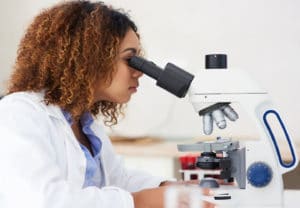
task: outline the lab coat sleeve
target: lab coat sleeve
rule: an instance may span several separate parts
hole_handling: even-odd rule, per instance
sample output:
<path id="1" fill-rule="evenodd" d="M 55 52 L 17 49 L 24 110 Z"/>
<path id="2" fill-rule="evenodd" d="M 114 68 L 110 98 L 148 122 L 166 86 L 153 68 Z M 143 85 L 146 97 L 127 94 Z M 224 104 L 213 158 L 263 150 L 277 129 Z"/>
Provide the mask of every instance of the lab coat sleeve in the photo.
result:
<path id="1" fill-rule="evenodd" d="M 14 207 L 37 208 L 64 208 L 68 207 L 77 208 L 109 208 L 113 207 L 124 208 L 133 208 L 134 206 L 132 197 L 130 193 L 117 187 L 107 187 L 100 189 L 93 187 L 82 189 L 73 189 L 68 182 L 63 176 L 56 162 L 57 155 L 51 142 L 50 131 L 50 119 L 45 113 L 34 107 L 32 103 L 22 100 L 9 101 L 9 99 L 4 98 L 0 103 L 0 130 L 1 134 L 0 143 L 0 208 Z"/>
<path id="2" fill-rule="evenodd" d="M 122 157 L 115 153 L 111 142 L 107 135 L 103 134 L 99 136 L 102 138 L 104 152 L 103 155 L 103 161 L 105 165 L 110 185 L 120 187 L 130 192 L 134 192 L 139 191 L 143 189 L 158 187 L 161 182 L 169 180 L 164 177 L 159 177 L 150 175 L 150 174 L 143 171 L 134 170 L 126 169 L 123 163 Z M 98 127 L 101 129 L 103 127 Z"/>
<path id="3" fill-rule="evenodd" d="M 111 178 L 114 183 L 116 184 L 111 184 L 120 187 L 128 191 L 132 192 L 136 192 L 145 189 L 158 187 L 163 181 L 167 181 L 171 179 L 169 179 L 162 177 L 153 176 L 146 172 L 137 170 L 127 169 L 122 166 L 116 165 L 118 164 L 122 165 L 122 160 L 117 157 L 118 162 L 117 162 L 114 170 L 114 174 L 111 174 Z M 120 171 L 117 175 L 115 171 Z"/>

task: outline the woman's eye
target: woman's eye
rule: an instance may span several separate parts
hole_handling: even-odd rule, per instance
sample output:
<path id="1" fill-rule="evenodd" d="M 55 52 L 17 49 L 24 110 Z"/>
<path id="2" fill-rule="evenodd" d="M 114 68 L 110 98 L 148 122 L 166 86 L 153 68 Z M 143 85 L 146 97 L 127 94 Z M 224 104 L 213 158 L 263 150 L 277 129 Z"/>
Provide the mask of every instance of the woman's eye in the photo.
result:
<path id="1" fill-rule="evenodd" d="M 123 60 L 126 61 L 128 63 L 132 57 L 131 55 L 131 57 L 127 57 Z"/>

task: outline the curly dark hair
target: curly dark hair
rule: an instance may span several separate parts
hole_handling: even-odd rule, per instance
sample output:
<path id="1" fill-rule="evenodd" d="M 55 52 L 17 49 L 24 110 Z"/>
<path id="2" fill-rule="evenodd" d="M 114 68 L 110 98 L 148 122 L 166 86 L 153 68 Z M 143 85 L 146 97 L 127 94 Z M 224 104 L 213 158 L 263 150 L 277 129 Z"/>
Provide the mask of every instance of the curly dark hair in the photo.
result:
<path id="1" fill-rule="evenodd" d="M 93 83 L 98 79 L 103 80 L 103 84 L 111 82 L 115 69 L 115 62 L 120 43 L 125 36 L 127 31 L 131 29 L 137 33 L 137 27 L 125 12 L 114 9 L 101 2 L 92 3 L 88 1 L 69 1 L 45 10 L 35 18 L 33 22 L 29 27 L 20 43 L 14 70 L 9 83 L 8 94 L 20 91 L 32 91 L 36 92 L 44 90 L 45 94 L 44 99 L 46 104 L 54 104 L 71 113 L 74 119 L 78 119 L 82 113 L 88 111 L 95 115 L 100 113 L 106 118 L 106 123 L 117 124 L 117 118 L 121 111 L 121 104 L 104 101 L 93 103 Z"/>

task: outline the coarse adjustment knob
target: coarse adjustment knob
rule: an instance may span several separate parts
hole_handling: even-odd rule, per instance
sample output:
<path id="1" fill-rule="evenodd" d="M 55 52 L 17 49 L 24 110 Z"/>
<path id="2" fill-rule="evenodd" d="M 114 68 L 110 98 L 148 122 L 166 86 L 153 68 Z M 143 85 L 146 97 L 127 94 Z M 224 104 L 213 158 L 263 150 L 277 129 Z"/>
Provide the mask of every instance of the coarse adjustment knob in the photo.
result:
<path id="1" fill-rule="evenodd" d="M 264 187 L 268 185 L 272 179 L 272 174 L 273 176 L 272 170 L 270 167 L 270 166 L 263 162 L 256 162 L 252 164 L 251 164 L 247 171 L 247 178 L 250 184 L 255 187 Z"/>

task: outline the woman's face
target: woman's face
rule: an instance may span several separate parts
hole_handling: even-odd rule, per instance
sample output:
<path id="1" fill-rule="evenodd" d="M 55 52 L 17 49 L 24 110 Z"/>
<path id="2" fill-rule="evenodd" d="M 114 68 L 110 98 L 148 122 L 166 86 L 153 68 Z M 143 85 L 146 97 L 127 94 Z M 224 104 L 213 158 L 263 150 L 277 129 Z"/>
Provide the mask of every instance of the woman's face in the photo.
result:
<path id="1" fill-rule="evenodd" d="M 129 30 L 126 34 L 123 40 L 120 45 L 120 50 L 116 60 L 116 71 L 109 86 L 103 86 L 103 81 L 100 80 L 96 82 L 95 91 L 95 102 L 100 101 L 108 101 L 118 103 L 125 103 L 129 101 L 132 94 L 136 92 L 139 84 L 138 80 L 142 75 L 143 73 L 136 70 L 132 68 L 128 65 L 128 59 L 135 55 L 139 53 L 140 49 L 140 43 L 139 39 L 136 34 L 133 30 Z"/>

